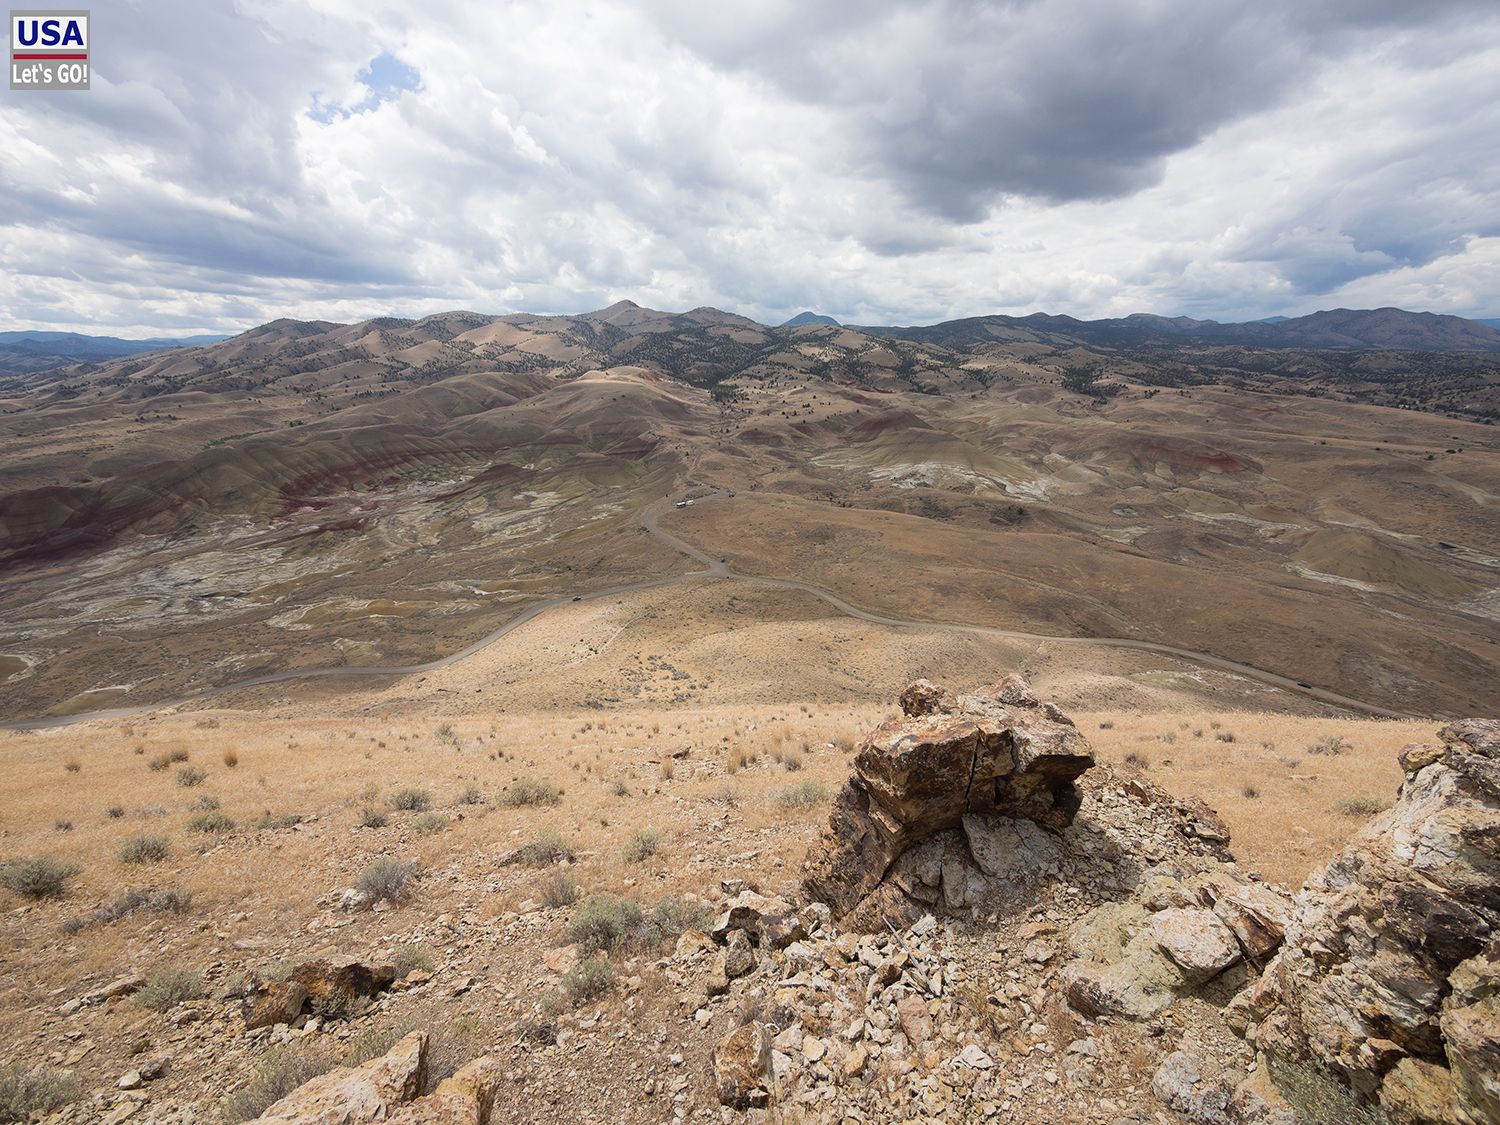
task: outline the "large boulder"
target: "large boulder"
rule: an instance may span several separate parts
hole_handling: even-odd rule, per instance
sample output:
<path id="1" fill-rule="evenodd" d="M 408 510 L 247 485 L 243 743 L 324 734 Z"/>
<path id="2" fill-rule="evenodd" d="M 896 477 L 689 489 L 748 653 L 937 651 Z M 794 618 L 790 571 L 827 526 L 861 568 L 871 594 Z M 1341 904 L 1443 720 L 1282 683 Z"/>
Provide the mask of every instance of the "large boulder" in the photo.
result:
<path id="1" fill-rule="evenodd" d="M 850 778 L 838 794 L 821 840 L 809 853 L 802 882 L 808 897 L 828 904 L 836 916 L 846 919 L 877 892 L 897 861 L 915 845 L 962 826 L 971 840 L 986 834 L 984 820 L 998 817 L 1061 830 L 1071 822 L 1081 800 L 1073 782 L 1095 762 L 1088 742 L 1056 707 L 1040 701 L 1020 677 L 1012 676 L 984 692 L 955 696 L 923 680 L 906 688 L 900 699 L 907 716 L 882 723 L 862 743 Z M 1003 841 L 990 848 L 986 840 L 969 859 L 980 861 L 981 871 L 951 871 L 950 886 L 943 889 L 950 906 L 970 901 L 972 889 L 953 880 L 975 881 L 1006 864 Z M 939 855 L 926 858 L 940 869 L 945 860 Z"/>
<path id="2" fill-rule="evenodd" d="M 414 1031 L 403 1038 L 385 1055 L 353 1068 L 341 1067 L 314 1078 L 269 1107 L 258 1120 L 263 1125 L 343 1125 L 347 1123 L 386 1121 L 397 1107 L 418 1097 L 426 1085 L 428 1038 L 426 1032 Z"/>
<path id="3" fill-rule="evenodd" d="M 360 1014 L 395 981 L 394 966 L 368 963 L 352 956 L 338 954 L 301 962 L 282 980 L 250 979 L 242 998 L 242 1010 L 248 1029 L 293 1022 L 308 1012 L 327 1018 L 347 1018 Z"/>
<path id="4" fill-rule="evenodd" d="M 340 1067 L 310 1080 L 268 1108 L 257 1121 L 264 1125 L 354 1125 L 361 1122 L 387 1122 L 391 1125 L 491 1125 L 494 1103 L 504 1075 L 500 1064 L 490 1057 L 477 1058 L 440 1083 L 430 1095 L 422 1096 L 427 1083 L 428 1034 L 416 1030 L 397 1042 L 388 1053 L 354 1068 Z"/>
<path id="5" fill-rule="evenodd" d="M 1286 1067 L 1314 1066 L 1334 1072 L 1366 1100 L 1379 1101 L 1393 1121 L 1492 1121 L 1500 1119 L 1500 1039 L 1497 1006 L 1500 917 L 1500 721 L 1466 720 L 1442 729 L 1438 746 L 1408 748 L 1401 756 L 1406 775 L 1396 804 L 1307 882 L 1285 927 L 1286 943 L 1245 997 L 1254 1044 Z"/>
<path id="6" fill-rule="evenodd" d="M 714 1052 L 715 1091 L 722 1104 L 741 1109 L 768 1105 L 772 1080 L 772 1050 L 771 1037 L 766 1027 L 758 1022 L 751 1022 L 730 1032 L 721 1039 Z"/>

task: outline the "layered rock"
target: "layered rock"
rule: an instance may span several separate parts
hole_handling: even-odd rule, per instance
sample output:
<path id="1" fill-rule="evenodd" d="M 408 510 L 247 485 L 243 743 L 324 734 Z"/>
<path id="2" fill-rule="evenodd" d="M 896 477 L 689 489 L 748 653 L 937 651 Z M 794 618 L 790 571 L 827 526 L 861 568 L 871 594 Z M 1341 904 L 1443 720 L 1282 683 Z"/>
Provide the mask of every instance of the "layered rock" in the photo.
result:
<path id="1" fill-rule="evenodd" d="M 924 680 L 911 684 L 900 696 L 905 717 L 884 722 L 866 737 L 855 760 L 853 774 L 837 796 L 821 842 L 810 851 L 802 882 L 808 897 L 827 903 L 836 916 L 901 913 L 903 897 L 925 906 L 936 899 L 921 889 L 938 886 L 950 909 L 968 905 L 982 888 L 976 884 L 984 878 L 1004 877 L 1010 859 L 1026 849 L 1045 851 L 1054 846 L 1046 830 L 1069 826 L 1081 802 L 1073 782 L 1095 762 L 1088 742 L 1055 706 L 1041 702 L 1019 676 L 1011 676 L 988 691 L 956 696 Z M 894 866 L 916 846 L 959 828 L 968 842 L 966 859 L 952 834 L 898 873 Z M 1028 855 L 1024 867 L 1035 870 L 1039 860 Z M 876 895 L 891 876 L 885 896 Z"/>
<path id="2" fill-rule="evenodd" d="M 1306 884 L 1287 923 L 1285 946 L 1242 1000 L 1255 1046 L 1283 1068 L 1313 1066 L 1336 1073 L 1360 1095 L 1380 1102 L 1393 1121 L 1500 1121 L 1500 909 L 1500 721 L 1467 719 L 1440 731 L 1441 745 L 1408 748 L 1401 757 L 1406 776 L 1397 802 Z"/>

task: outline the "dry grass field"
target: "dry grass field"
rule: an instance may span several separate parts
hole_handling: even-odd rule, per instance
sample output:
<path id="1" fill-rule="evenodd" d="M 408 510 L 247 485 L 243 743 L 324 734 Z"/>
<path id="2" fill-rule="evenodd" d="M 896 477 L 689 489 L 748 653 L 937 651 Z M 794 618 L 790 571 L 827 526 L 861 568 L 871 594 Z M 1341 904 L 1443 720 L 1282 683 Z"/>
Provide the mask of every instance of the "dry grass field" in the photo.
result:
<path id="1" fill-rule="evenodd" d="M 692 1034 L 677 980 L 657 957 L 681 926 L 704 923 L 732 885 L 789 893 L 862 734 L 891 711 L 870 701 L 528 711 L 464 711 L 440 682 L 424 697 L 391 691 L 390 709 L 374 710 L 366 693 L 251 711 L 201 710 L 0 736 L 0 861 L 51 856 L 68 875 L 61 896 L 32 902 L 0 890 L 0 1036 L 17 1058 L 46 1063 L 88 1087 L 109 1087 L 145 1053 L 169 1053 L 172 1069 L 150 1087 L 153 1107 L 208 1106 L 234 1120 L 300 1066 L 364 1057 L 412 1026 L 436 1028 L 439 1057 L 457 1062 L 488 1050 L 514 1059 L 514 1119 L 540 1122 L 592 1111 L 631 1121 L 667 1120 L 667 1106 L 640 1101 L 640 1090 L 682 1067 L 672 1097 L 711 1104 L 709 1037 Z M 1400 746 L 1431 736 L 1435 724 L 1203 709 L 1198 693 L 1156 686 L 1152 697 L 1170 704 L 1157 712 L 1077 711 L 1074 717 L 1105 763 L 1210 802 L 1231 826 L 1242 866 L 1294 885 L 1390 798 Z M 271 1049 L 243 1031 L 231 997 L 247 975 L 274 976 L 296 961 L 337 951 L 392 961 L 417 974 L 366 1020 L 305 1031 L 306 1044 Z M 566 968 L 577 919 L 601 894 L 635 907 L 663 943 L 608 954 L 602 998 Z M 70 1002 L 128 971 L 148 976 L 141 997 L 62 1017 Z M 1129 676 L 1105 677 L 1062 669 L 1042 673 L 1095 702 L 1141 691 Z M 345 892 L 392 878 L 399 888 L 372 909 L 342 909 Z M 521 1046 L 534 1027 L 570 1029 L 567 1048 Z M 1175 674 L 1140 672 L 1147 683 Z"/>

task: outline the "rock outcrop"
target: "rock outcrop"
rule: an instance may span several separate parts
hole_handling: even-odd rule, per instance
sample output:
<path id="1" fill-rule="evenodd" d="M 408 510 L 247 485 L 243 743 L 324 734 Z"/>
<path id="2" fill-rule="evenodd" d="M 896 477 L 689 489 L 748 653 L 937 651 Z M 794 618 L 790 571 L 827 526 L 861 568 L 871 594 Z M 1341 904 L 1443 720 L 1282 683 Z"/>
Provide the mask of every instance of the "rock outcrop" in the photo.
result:
<path id="1" fill-rule="evenodd" d="M 906 717 L 882 723 L 862 742 L 851 777 L 837 796 L 821 842 L 811 850 L 802 882 L 808 897 L 827 903 L 839 919 L 913 916 L 941 900 L 952 910 L 971 905 L 985 893 L 985 879 L 1008 881 L 1018 856 L 1027 870 L 1044 869 L 1055 843 L 1049 832 L 1069 826 L 1081 802 L 1073 782 L 1095 762 L 1088 742 L 1055 706 L 1040 701 L 1021 678 L 1013 675 L 986 692 L 956 696 L 924 680 L 911 684 L 899 697 Z M 917 845 L 928 845 L 920 856 L 911 855 Z"/>
<path id="2" fill-rule="evenodd" d="M 1401 754 L 1406 776 L 1397 802 L 1305 885 L 1286 924 L 1286 944 L 1241 1000 L 1254 1046 L 1284 1071 L 1310 1067 L 1331 1071 L 1369 1101 L 1379 1101 L 1392 1121 L 1488 1122 L 1500 1120 L 1500 782 L 1500 721 L 1467 719 L 1441 730 L 1441 745 L 1413 747 Z"/>
<path id="3" fill-rule="evenodd" d="M 1073 1009 L 1091 1016 L 1110 1015 L 1141 1019 L 1155 1015 L 1184 995 L 1214 984 L 1222 997 L 1245 984 L 1249 974 L 1278 948 L 1292 911 L 1292 899 L 1271 886 L 1246 879 L 1235 868 L 1212 857 L 1199 857 L 1190 864 L 1170 863 L 1151 868 L 1128 900 L 1100 905 L 1070 930 L 1069 945 L 1074 958 L 1064 969 L 1068 1000 Z"/>
<path id="4" fill-rule="evenodd" d="M 388 1053 L 354 1068 L 341 1067 L 312 1079 L 268 1108 L 257 1121 L 264 1125 L 349 1125 L 356 1122 L 387 1122 L 391 1125 L 489 1125 L 503 1073 L 498 1063 L 487 1057 L 472 1061 L 439 1084 L 432 1093 L 422 1096 L 428 1080 L 428 1034 L 417 1030 L 402 1038 Z"/>
<path id="5" fill-rule="evenodd" d="M 333 955 L 304 962 L 296 966 L 284 980 L 250 980 L 242 1000 L 242 1009 L 248 1029 L 295 1022 L 300 1016 L 310 1013 L 329 1018 L 347 1018 L 363 1012 L 378 994 L 389 988 L 396 978 L 395 968 L 389 965 L 371 965 L 347 955 Z"/>

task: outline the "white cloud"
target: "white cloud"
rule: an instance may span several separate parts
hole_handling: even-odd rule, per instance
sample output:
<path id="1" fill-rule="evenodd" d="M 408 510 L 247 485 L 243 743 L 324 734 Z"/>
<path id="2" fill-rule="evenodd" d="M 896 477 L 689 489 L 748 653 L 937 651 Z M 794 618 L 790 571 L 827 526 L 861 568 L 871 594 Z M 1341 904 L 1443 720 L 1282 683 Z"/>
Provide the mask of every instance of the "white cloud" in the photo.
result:
<path id="1" fill-rule="evenodd" d="M 1042 0 L 760 4 L 734 18 L 686 1 L 426 4 L 178 1 L 96 12 L 94 89 L 86 94 L 9 93 L 0 138 L 9 159 L 0 168 L 0 321 L 120 332 L 238 328 L 281 315 L 343 319 L 454 308 L 581 310 L 625 297 L 671 309 L 712 303 L 772 321 L 808 306 L 857 322 L 914 322 L 994 311 L 1111 315 L 1143 310 L 1239 318 L 1374 303 L 1494 316 L 1500 217 L 1500 16 L 1489 3 L 1258 5 L 1253 9 L 1199 0 Z"/>

